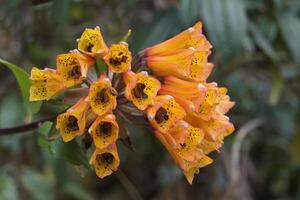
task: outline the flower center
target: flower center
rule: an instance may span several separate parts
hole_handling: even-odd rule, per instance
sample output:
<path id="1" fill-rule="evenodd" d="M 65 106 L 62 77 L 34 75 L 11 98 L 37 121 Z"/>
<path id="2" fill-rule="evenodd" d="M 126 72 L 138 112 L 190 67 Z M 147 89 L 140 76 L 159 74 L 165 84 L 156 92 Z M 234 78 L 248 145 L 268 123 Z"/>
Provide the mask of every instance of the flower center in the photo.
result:
<path id="1" fill-rule="evenodd" d="M 105 88 L 103 89 L 99 92 L 98 93 L 96 97 L 96 100 L 101 102 L 102 103 L 107 103 L 109 101 L 109 97 L 107 93 L 107 90 L 109 89 Z"/>
<path id="2" fill-rule="evenodd" d="M 69 71 L 69 75 L 74 78 L 76 78 L 76 79 L 81 77 L 81 71 L 80 66 L 77 65 L 75 66 Z"/>
<path id="3" fill-rule="evenodd" d="M 160 124 L 161 123 L 168 120 L 169 118 L 168 113 L 167 115 L 167 110 L 165 108 L 161 107 L 157 110 L 155 117 L 156 122 Z"/>
<path id="4" fill-rule="evenodd" d="M 146 85 L 142 83 L 137 83 L 134 89 L 133 90 L 133 95 L 137 98 L 141 99 L 145 99 L 149 97 L 148 96 L 144 91 L 144 90 L 146 87 Z"/>
<path id="5" fill-rule="evenodd" d="M 119 52 L 118 55 L 118 56 L 113 57 L 109 59 L 109 63 L 112 65 L 117 66 L 123 63 L 127 63 L 126 62 L 128 58 L 123 52 Z"/>
<path id="6" fill-rule="evenodd" d="M 99 156 L 98 154 L 96 159 L 99 164 L 104 164 L 106 169 L 107 165 L 109 165 L 113 163 L 114 158 L 112 154 L 110 153 L 104 153 L 100 155 Z"/>
<path id="7" fill-rule="evenodd" d="M 111 123 L 109 122 L 104 122 L 100 123 L 98 127 L 100 128 L 98 130 L 100 131 L 97 131 L 97 135 L 100 136 L 104 136 L 102 137 L 110 136 L 108 135 L 112 132 L 112 128 L 113 128 Z"/>
<path id="8" fill-rule="evenodd" d="M 79 129 L 78 124 L 78 120 L 77 118 L 73 116 L 69 116 L 68 118 L 67 127 L 70 131 L 78 131 Z"/>
<path id="9" fill-rule="evenodd" d="M 87 43 L 86 50 L 88 52 L 92 52 L 92 48 L 95 46 L 93 44 L 89 43 L 88 45 Z"/>

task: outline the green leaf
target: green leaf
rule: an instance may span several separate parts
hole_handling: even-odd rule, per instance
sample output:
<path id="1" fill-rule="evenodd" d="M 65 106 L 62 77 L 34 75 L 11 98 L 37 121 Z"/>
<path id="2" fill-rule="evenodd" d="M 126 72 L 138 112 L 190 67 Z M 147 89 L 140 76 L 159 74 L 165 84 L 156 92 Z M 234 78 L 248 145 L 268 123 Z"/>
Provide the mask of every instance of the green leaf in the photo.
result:
<path id="1" fill-rule="evenodd" d="M 47 121 L 48 122 L 44 122 L 42 126 L 38 129 L 38 142 L 39 146 L 46 148 L 48 148 L 49 147 L 48 134 L 50 132 L 52 125 L 53 127 L 53 122 Z"/>
<path id="2" fill-rule="evenodd" d="M 66 160 L 70 162 L 75 165 L 82 165 L 88 168 L 90 167 L 86 156 L 84 155 L 82 150 L 80 146 L 76 140 L 73 140 L 69 142 L 64 143 L 61 139 L 58 139 L 51 142 L 50 143 L 50 152 L 53 156 L 57 158 L 61 158 Z"/>
<path id="3" fill-rule="evenodd" d="M 7 200 L 15 200 L 19 199 L 18 196 L 18 191 L 16 187 L 16 183 L 14 182 L 13 178 L 7 175 L 3 174 L 4 175 L 0 175 L 0 199 Z"/>
<path id="4" fill-rule="evenodd" d="M 215 49 L 219 51 L 218 54 L 225 58 L 230 58 L 236 55 L 240 55 L 240 49 L 244 46 L 247 39 L 246 29 L 247 25 L 247 20 L 244 6 L 244 2 L 239 0 L 212 0 L 208 1 L 204 0 L 201 0 L 200 13 L 203 19 L 204 23 L 204 27 L 208 32 L 209 38 L 215 47 Z"/>
<path id="5" fill-rule="evenodd" d="M 69 15 L 69 11 L 71 3 L 71 1 L 69 0 L 62 0 L 64 1 L 58 0 L 54 0 L 53 6 L 52 9 L 52 19 L 54 24 L 58 24 L 61 27 L 67 23 Z"/>
<path id="6" fill-rule="evenodd" d="M 282 33 L 284 39 L 289 50 L 290 51 L 295 62 L 300 63 L 300 37 L 300 21 L 299 17 L 295 14 L 291 12 L 282 12 L 277 15 L 277 21 L 278 19 L 280 29 Z"/>
<path id="7" fill-rule="evenodd" d="M 82 185 L 78 183 L 70 182 L 65 184 L 63 189 L 65 193 L 70 195 L 76 198 L 76 199 L 85 200 L 92 200 L 93 198 L 89 193 Z"/>
<path id="8" fill-rule="evenodd" d="M 178 13 L 180 18 L 185 26 L 188 26 L 192 24 L 190 23 L 193 23 L 200 13 L 200 6 L 201 1 L 197 0 L 181 0 L 178 5 Z"/>
<path id="9" fill-rule="evenodd" d="M 107 66 L 103 60 L 102 59 L 98 59 L 96 60 L 96 64 L 95 68 L 98 76 L 103 73 L 106 73 L 107 71 Z"/>
<path id="10" fill-rule="evenodd" d="M 23 169 L 21 175 L 21 179 L 22 183 L 33 199 L 38 200 L 42 199 L 45 200 L 50 200 L 54 199 L 53 196 L 54 193 L 51 191 L 52 185 L 48 179 L 46 179 L 46 177 L 39 173 L 30 169 Z"/>
<path id="11" fill-rule="evenodd" d="M 30 116 L 38 112 L 39 111 L 41 106 L 41 102 L 29 102 L 29 96 L 30 84 L 29 74 L 21 68 L 16 65 L 6 61 L 0 58 L 0 63 L 10 69 L 13 73 L 17 80 L 19 87 L 20 87 L 24 102 L 24 104 L 28 112 L 29 116 Z"/>

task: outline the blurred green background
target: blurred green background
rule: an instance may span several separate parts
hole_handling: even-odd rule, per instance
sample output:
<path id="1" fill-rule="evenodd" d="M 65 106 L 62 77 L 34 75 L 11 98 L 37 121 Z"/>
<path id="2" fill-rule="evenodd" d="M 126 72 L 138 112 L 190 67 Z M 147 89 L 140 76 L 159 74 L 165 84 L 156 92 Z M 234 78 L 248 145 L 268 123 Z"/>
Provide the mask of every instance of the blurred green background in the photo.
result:
<path id="1" fill-rule="evenodd" d="M 80 142 L 64 145 L 59 141 L 49 142 L 45 134 L 50 124 L 46 124 L 38 131 L 0 137 L 0 200 L 32 199 L 36 200 L 67 199 L 89 200 L 96 199 L 188 199 L 246 199 L 300 199 L 300 28 L 300 0 L 86 0 L 0 0 L 0 58 L 7 60 L 20 66 L 28 73 L 33 66 L 45 67 L 55 66 L 55 55 L 76 48 L 76 40 L 85 28 L 99 25 L 108 44 L 119 41 L 129 28 L 133 31 L 129 43 L 131 51 L 135 53 L 150 45 L 160 42 L 191 26 L 198 20 L 203 21 L 205 33 L 214 46 L 213 53 L 209 60 L 215 64 L 215 69 L 209 80 L 218 82 L 220 86 L 229 87 L 229 94 L 236 103 L 229 115 L 237 130 L 226 139 L 221 151 L 211 154 L 215 163 L 203 169 L 196 177 L 192 186 L 188 184 L 167 153 L 150 132 L 145 128 L 130 127 L 130 134 L 136 151 L 132 152 L 121 143 L 118 144 L 121 160 L 120 171 L 102 180 L 98 179 L 95 174 L 82 166 L 87 162 L 80 149 Z M 28 120 L 20 91 L 16 79 L 8 69 L 0 64 L 0 127 L 5 128 L 22 124 Z M 55 105 L 44 103 L 40 112 L 34 116 L 33 120 L 39 119 L 57 112 Z"/>

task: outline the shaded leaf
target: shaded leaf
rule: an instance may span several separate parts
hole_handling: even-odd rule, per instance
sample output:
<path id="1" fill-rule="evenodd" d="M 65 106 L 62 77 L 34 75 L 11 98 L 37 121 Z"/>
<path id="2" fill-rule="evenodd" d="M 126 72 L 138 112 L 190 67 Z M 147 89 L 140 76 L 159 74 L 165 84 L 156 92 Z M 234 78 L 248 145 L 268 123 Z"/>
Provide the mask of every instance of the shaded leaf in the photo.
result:
<path id="1" fill-rule="evenodd" d="M 38 112 L 41 106 L 41 101 L 37 102 L 29 102 L 29 95 L 30 85 L 29 74 L 21 68 L 14 64 L 8 62 L 2 59 L 0 59 L 0 63 L 9 68 L 13 73 L 16 78 L 20 88 L 23 97 L 24 103 L 29 114 L 30 115 L 34 114 Z"/>
<path id="2" fill-rule="evenodd" d="M 15 200 L 19 199 L 18 196 L 18 192 L 15 184 L 13 178 L 10 177 L 10 176 L 3 174 L 4 175 L 0 175 L 0 199 L 7 200 Z"/>

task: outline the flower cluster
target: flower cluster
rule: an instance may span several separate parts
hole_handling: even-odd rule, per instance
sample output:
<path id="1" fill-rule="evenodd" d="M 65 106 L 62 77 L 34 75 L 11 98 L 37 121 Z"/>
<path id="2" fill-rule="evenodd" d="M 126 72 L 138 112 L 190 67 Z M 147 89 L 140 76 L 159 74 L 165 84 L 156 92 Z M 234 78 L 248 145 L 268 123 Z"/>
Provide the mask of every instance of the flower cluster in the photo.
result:
<path id="1" fill-rule="evenodd" d="M 212 159 L 207 155 L 212 151 L 217 150 L 222 146 L 224 137 L 232 133 L 234 129 L 233 125 L 225 115 L 234 104 L 227 94 L 227 88 L 218 87 L 216 83 L 207 83 L 206 81 L 213 68 L 213 64 L 208 62 L 208 57 L 211 52 L 211 45 L 202 33 L 202 25 L 199 21 L 192 27 L 180 33 L 174 37 L 161 43 L 145 49 L 132 58 L 127 42 L 121 42 L 117 44 L 112 44 L 108 49 L 98 26 L 94 29 L 86 29 L 78 40 L 78 49 L 57 56 L 57 70 L 47 68 L 43 69 L 33 68 L 31 74 L 30 101 L 49 100 L 66 90 L 71 91 L 79 91 L 80 95 L 64 97 L 77 102 L 64 113 L 58 115 L 56 125 L 64 142 L 68 142 L 79 136 L 88 135 L 92 137 L 95 148 L 94 152 L 91 156 L 90 163 L 94 168 L 97 175 L 102 178 L 110 174 L 118 168 L 120 162 L 116 143 L 123 128 L 125 122 L 134 122 L 136 118 L 142 119 L 147 118 L 147 122 L 151 125 L 158 140 L 164 145 L 186 177 L 189 183 L 193 181 L 194 174 L 198 173 L 200 168 L 212 163 Z M 107 72 L 97 73 L 95 66 L 99 59 L 106 64 Z"/>

